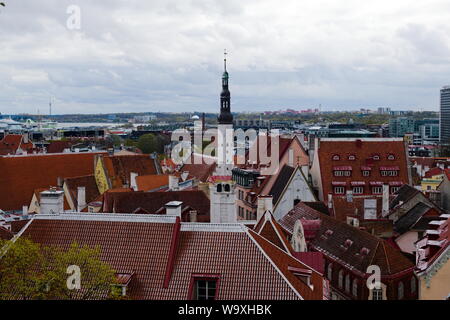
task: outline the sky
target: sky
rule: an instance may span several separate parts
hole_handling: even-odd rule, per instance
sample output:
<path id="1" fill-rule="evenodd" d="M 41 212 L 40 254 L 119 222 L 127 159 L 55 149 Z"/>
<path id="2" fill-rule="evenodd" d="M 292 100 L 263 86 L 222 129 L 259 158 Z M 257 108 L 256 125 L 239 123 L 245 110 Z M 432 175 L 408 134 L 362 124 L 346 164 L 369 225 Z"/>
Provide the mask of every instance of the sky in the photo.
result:
<path id="1" fill-rule="evenodd" d="M 218 112 L 224 49 L 228 50 L 228 65 L 233 112 L 255 112 L 267 110 L 317 108 L 320 104 L 323 110 L 337 110 L 384 107 L 418 110 L 439 110 L 439 89 L 450 82 L 450 0 L 408 1 L 404 0 L 374 1 L 348 0 L 231 0 L 223 1 L 201 0 L 97 0 L 3 0 L 7 7 L 0 7 L 0 112 L 4 114 L 33 113 L 47 114 L 51 98 L 54 114 L 133 112 Z M 79 9 L 79 19 L 76 11 L 71 6 Z"/>

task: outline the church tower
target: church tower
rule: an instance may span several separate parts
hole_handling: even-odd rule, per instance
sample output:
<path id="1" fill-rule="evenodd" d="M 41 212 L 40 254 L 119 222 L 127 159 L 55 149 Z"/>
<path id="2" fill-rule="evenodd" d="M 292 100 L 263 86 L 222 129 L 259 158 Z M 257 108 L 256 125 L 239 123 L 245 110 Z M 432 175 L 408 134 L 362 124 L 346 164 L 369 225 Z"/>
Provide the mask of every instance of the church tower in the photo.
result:
<path id="1" fill-rule="evenodd" d="M 211 215 L 211 223 L 233 223 L 237 221 L 237 216 L 235 203 L 236 199 L 235 192 L 235 184 L 232 180 L 232 171 L 234 164 L 234 142 L 233 119 L 230 106 L 230 93 L 228 85 L 229 77 L 227 70 L 227 60 L 225 51 L 224 64 L 224 72 L 222 78 L 222 90 L 220 98 L 220 113 L 218 118 L 217 145 L 217 167 L 211 179 L 210 187 Z"/>

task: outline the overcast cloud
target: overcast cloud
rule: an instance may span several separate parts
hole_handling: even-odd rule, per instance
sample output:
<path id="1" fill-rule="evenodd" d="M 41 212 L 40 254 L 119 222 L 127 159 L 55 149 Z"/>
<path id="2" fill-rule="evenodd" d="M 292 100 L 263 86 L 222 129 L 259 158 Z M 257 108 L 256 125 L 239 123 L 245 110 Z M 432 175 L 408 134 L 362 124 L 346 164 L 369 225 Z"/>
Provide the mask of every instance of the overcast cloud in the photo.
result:
<path id="1" fill-rule="evenodd" d="M 6 8 L 0 7 L 0 113 L 47 113 L 49 97 L 54 98 L 54 113 L 88 113 L 166 111 L 217 111 L 224 47 L 228 50 L 232 111 L 258 111 L 290 107 L 297 109 L 322 105 L 324 110 L 364 107 L 388 106 L 398 109 L 406 108 L 432 110 L 438 110 L 440 87 L 450 83 L 450 0 L 409 1 L 313 0 L 286 0 L 280 1 L 258 0 L 152 0 L 148 1 L 128 0 L 5 0 Z M 66 23 L 69 16 L 66 12 L 68 5 L 78 5 L 81 10 L 81 30 L 68 30 Z"/>

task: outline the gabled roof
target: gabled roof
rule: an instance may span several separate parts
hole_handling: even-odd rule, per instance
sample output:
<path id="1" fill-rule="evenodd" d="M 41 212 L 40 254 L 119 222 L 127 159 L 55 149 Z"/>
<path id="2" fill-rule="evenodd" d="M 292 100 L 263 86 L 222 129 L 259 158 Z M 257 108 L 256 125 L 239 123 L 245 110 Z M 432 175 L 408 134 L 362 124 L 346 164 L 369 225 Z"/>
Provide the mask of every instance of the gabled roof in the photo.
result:
<path id="1" fill-rule="evenodd" d="M 126 213 L 133 213 L 137 210 L 141 210 L 138 212 L 148 212 L 151 214 L 155 214 L 164 212 L 163 209 L 168 202 L 175 201 L 181 201 L 184 207 L 190 206 L 189 207 L 197 211 L 197 218 L 199 222 L 210 222 L 210 200 L 203 191 L 171 191 L 169 192 L 108 192 L 104 194 L 103 212 Z M 186 211 L 185 214 L 182 218 L 183 221 L 189 221 Z"/>
<path id="2" fill-rule="evenodd" d="M 279 222 L 287 231 L 292 232 L 295 223 L 298 219 L 321 220 L 320 229 L 315 238 L 309 243 L 315 250 L 321 252 L 326 256 L 337 261 L 341 264 L 365 274 L 369 265 L 379 265 L 382 275 L 391 275 L 411 269 L 415 266 L 399 251 L 393 248 L 383 240 L 366 232 L 323 214 L 301 203 L 300 203 L 284 217 Z"/>
<path id="3" fill-rule="evenodd" d="M 62 178 L 89 175 L 93 174 L 94 168 L 94 158 L 98 153 L 69 153 L 65 154 L 47 154 L 7 157 L 0 157 L 0 209 L 5 210 L 21 210 L 23 205 L 29 205 L 33 194 L 34 190 L 40 188 L 47 188 L 50 186 L 56 186 L 58 177 Z"/>
<path id="4" fill-rule="evenodd" d="M 288 165 L 284 165 L 283 167 L 278 174 L 278 175 L 269 193 L 273 198 L 273 203 L 276 204 L 281 196 L 289 181 L 296 170 L 296 169 Z"/>
<path id="5" fill-rule="evenodd" d="M 256 233 L 260 235 L 284 251 L 291 254 L 293 251 L 293 249 L 287 238 L 286 233 L 283 229 L 275 219 L 270 211 L 266 211 L 253 229 Z"/>
<path id="6" fill-rule="evenodd" d="M 17 134 L 8 134 L 1 140 L 0 141 L 0 155 L 9 155 L 7 154 L 15 155 L 17 152 L 19 148 L 27 152 L 32 152 L 34 148 L 33 142 L 29 141 L 26 143 L 24 143 L 24 139 L 23 135 Z"/>
<path id="7" fill-rule="evenodd" d="M 77 206 L 78 196 L 78 187 L 85 187 L 85 195 L 86 205 L 98 198 L 100 194 L 97 185 L 94 175 L 86 175 L 88 176 L 83 176 L 68 178 L 64 180 L 66 184 L 71 197 L 74 203 L 75 208 Z"/>
<path id="8" fill-rule="evenodd" d="M 262 300 L 323 299 L 323 280 L 322 276 L 252 231 L 239 224 L 216 224 L 180 223 L 171 217 L 97 214 L 72 215 L 37 216 L 28 226 L 22 235 L 44 245 L 57 246 L 67 249 L 74 240 L 81 245 L 100 246 L 102 260 L 110 264 L 117 274 L 132 274 L 127 289 L 127 295 L 132 299 L 169 300 L 184 300 L 190 297 L 194 277 L 209 275 L 219 278 L 217 297 L 220 300 L 243 300 L 247 299 Z M 304 271 L 310 274 L 313 289 L 304 283 L 295 274 L 291 269 Z"/>

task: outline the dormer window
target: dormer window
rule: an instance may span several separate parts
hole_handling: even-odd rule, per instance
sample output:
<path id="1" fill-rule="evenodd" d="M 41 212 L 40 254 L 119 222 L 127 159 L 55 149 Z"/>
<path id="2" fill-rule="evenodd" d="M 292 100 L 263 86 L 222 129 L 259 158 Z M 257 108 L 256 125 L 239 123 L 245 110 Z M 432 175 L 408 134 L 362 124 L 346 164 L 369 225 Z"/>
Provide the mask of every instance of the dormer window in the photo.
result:
<path id="1" fill-rule="evenodd" d="M 356 160 L 356 156 L 354 155 L 349 155 L 348 160 L 352 161 Z"/>
<path id="2" fill-rule="evenodd" d="M 389 160 L 395 160 L 395 155 L 391 154 L 389 154 L 387 158 Z"/>
<path id="3" fill-rule="evenodd" d="M 376 154 L 372 156 L 372 159 L 376 161 L 379 161 L 380 160 L 380 156 L 377 154 Z"/>
<path id="4" fill-rule="evenodd" d="M 339 161 L 340 160 L 340 156 L 338 155 L 333 155 L 332 158 L 333 161 Z"/>
<path id="5" fill-rule="evenodd" d="M 217 299 L 219 280 L 219 275 L 193 275 L 191 282 L 191 289 L 190 293 L 189 298 L 195 300 L 215 300 Z"/>
<path id="6" fill-rule="evenodd" d="M 353 241 L 349 239 L 347 239 L 344 244 L 345 247 L 348 248 L 353 244 Z"/>

